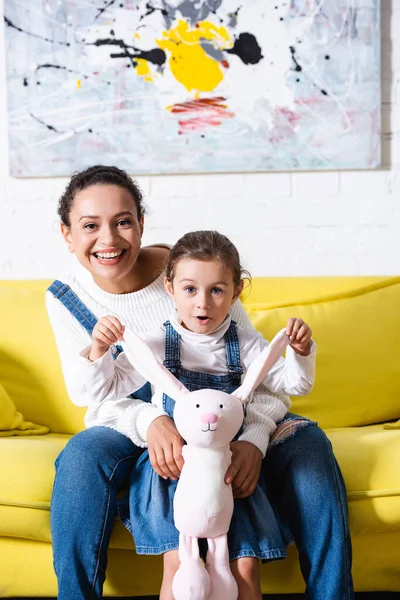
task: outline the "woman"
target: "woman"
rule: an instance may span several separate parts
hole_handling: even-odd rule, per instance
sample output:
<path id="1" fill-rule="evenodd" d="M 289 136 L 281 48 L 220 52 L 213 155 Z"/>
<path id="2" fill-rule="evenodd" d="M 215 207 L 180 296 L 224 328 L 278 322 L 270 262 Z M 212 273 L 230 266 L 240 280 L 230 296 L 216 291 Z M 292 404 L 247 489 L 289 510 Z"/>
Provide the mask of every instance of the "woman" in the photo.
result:
<path id="1" fill-rule="evenodd" d="M 133 421 L 148 431 L 147 440 L 152 465 L 160 476 L 178 478 L 182 464 L 181 448 L 183 443 L 171 419 L 161 409 L 138 398 L 100 403 L 93 401 L 93 390 L 85 387 L 87 369 L 96 369 L 97 378 L 90 377 L 94 385 L 102 386 L 112 353 L 108 352 L 90 362 L 84 355 L 92 340 L 91 334 L 95 328 L 97 340 L 106 334 L 97 318 L 113 315 L 126 325 L 138 331 L 152 330 L 169 318 L 173 304 L 164 291 L 162 269 L 169 250 L 162 247 L 141 248 L 144 214 L 140 190 L 124 172 L 114 167 L 95 166 L 72 177 L 59 203 L 62 233 L 70 251 L 76 254 L 79 264 L 78 271 L 62 279 L 86 306 L 76 305 L 64 287 L 47 294 L 47 304 L 60 355 L 67 388 L 73 403 L 87 407 L 85 422 L 89 428 L 72 438 L 56 461 L 57 471 L 51 505 L 51 519 L 54 559 L 59 588 L 59 600 L 101 598 L 113 519 L 117 509 L 117 497 L 140 453 L 132 426 Z M 251 493 L 247 486 L 250 474 L 263 469 L 272 493 L 271 500 L 280 516 L 288 544 L 293 538 L 298 547 L 302 572 L 307 585 L 307 596 L 315 600 L 353 599 L 351 572 L 351 547 L 348 529 L 345 487 L 326 435 L 314 424 L 290 414 L 277 430 L 264 462 L 262 450 L 249 439 L 242 439 L 232 444 L 233 459 L 226 480 L 231 480 L 235 496 L 242 499 Z M 231 309 L 232 318 L 241 326 L 251 326 L 239 301 Z M 241 562 L 242 574 L 233 561 L 232 570 L 237 579 L 249 580 L 246 563 Z M 262 415 L 254 422 L 259 434 L 263 429 Z M 291 420 L 294 435 L 287 435 L 287 419 Z M 56 296 L 60 294 L 70 302 L 67 308 Z M 110 346 L 105 337 L 103 346 Z"/>

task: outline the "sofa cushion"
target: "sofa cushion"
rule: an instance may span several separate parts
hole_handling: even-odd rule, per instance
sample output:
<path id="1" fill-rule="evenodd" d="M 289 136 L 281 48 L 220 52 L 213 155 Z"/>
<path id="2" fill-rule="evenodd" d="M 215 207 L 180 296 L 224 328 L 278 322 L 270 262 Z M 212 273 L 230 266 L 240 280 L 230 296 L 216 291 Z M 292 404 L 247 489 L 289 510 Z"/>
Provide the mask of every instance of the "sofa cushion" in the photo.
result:
<path id="1" fill-rule="evenodd" d="M 45 434 L 50 431 L 47 427 L 25 421 L 23 416 L 17 409 L 0 381 L 0 437 L 16 435 L 36 435 Z"/>
<path id="2" fill-rule="evenodd" d="M 332 442 L 346 481 L 349 503 L 350 523 L 352 532 L 358 534 L 400 530 L 400 454 L 398 450 L 400 443 L 400 430 L 385 430 L 382 425 L 366 427 L 335 429 L 326 431 Z M 0 438 L 0 480 L 2 484 L 0 488 L 0 536 L 50 541 L 50 523 L 49 512 L 54 473 L 54 461 L 70 437 L 58 434 L 50 434 L 41 437 L 19 438 Z M 132 538 L 117 519 L 113 532 L 112 546 L 123 549 L 132 547 Z"/>
<path id="3" fill-rule="evenodd" d="M 2 483 L 0 487 L 0 537 L 11 537 L 35 540 L 45 542 L 50 542 L 50 502 L 55 472 L 54 465 L 55 460 L 66 444 L 71 436 L 63 434 L 48 434 L 43 436 L 32 436 L 28 438 L 0 438 L 0 479 Z M 119 520 L 116 519 L 110 546 L 115 548 L 126 549 L 133 549 L 132 537 Z"/>
<path id="4" fill-rule="evenodd" d="M 372 424 L 400 418 L 400 362 L 399 358 L 400 328 L 393 325 L 398 321 L 398 308 L 400 304 L 400 278 L 379 279 L 357 288 L 350 284 L 355 281 L 350 277 L 349 289 L 335 294 L 320 292 L 319 296 L 306 295 L 306 291 L 298 292 L 296 301 L 277 300 L 275 304 L 259 300 L 268 297 L 268 279 L 254 280 L 250 296 L 244 299 L 246 309 L 253 324 L 269 340 L 278 330 L 286 325 L 287 319 L 292 316 L 301 317 L 311 326 L 318 347 L 315 389 L 307 396 L 293 399 L 292 410 L 319 422 L 321 427 L 326 428 Z"/>
<path id="5" fill-rule="evenodd" d="M 383 424 L 360 427 L 331 429 L 326 432 L 331 441 L 346 484 L 351 532 L 357 534 L 369 534 L 400 530 L 400 430 L 386 430 Z"/>
<path id="6" fill-rule="evenodd" d="M 46 281 L 1 281 L 0 286 L 0 315 L 15 315 L 15 318 L 2 318 L 0 330 L 0 378 L 17 408 L 27 420 L 48 426 L 52 432 L 75 433 L 83 428 L 84 409 L 76 407 L 69 399 L 64 383 L 57 349 L 45 307 L 45 292 L 50 282 Z"/>

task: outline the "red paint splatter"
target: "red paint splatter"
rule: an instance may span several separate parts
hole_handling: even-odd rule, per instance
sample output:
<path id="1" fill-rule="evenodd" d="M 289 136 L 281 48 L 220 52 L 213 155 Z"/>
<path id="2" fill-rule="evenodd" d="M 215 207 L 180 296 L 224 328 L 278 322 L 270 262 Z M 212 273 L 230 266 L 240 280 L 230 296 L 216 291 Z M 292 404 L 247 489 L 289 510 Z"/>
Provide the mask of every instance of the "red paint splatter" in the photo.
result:
<path id="1" fill-rule="evenodd" d="M 191 115 L 188 119 L 179 119 L 180 134 L 185 132 L 201 130 L 211 126 L 220 126 L 225 119 L 235 117 L 234 113 L 229 111 L 226 103 L 226 99 L 222 97 L 209 98 L 199 99 L 173 105 L 170 110 L 175 114 L 180 114 Z"/>
<path id="2" fill-rule="evenodd" d="M 280 108 L 276 110 L 276 114 L 282 116 L 291 126 L 295 126 L 296 125 L 299 118 L 299 115 L 292 111 L 283 107 L 280 107 Z"/>
<path id="3" fill-rule="evenodd" d="M 224 59 L 221 62 L 222 65 L 226 68 L 230 68 L 230 65 L 228 61 Z"/>

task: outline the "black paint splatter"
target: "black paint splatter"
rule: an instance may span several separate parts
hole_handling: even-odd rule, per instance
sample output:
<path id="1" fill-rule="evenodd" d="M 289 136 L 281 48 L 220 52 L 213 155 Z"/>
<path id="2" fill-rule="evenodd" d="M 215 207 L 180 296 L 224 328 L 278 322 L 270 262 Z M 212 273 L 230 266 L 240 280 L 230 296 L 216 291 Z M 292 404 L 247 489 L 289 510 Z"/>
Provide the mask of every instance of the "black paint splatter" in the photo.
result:
<path id="1" fill-rule="evenodd" d="M 298 62 L 295 56 L 296 51 L 294 47 L 292 46 L 290 46 L 290 50 L 292 55 L 292 59 L 295 65 L 295 71 L 300 72 L 302 71 L 302 67 L 301 66 Z"/>
<path id="2" fill-rule="evenodd" d="M 35 71 L 36 73 L 40 70 L 42 69 L 46 69 L 50 68 L 64 70 L 70 73 L 77 73 L 79 76 L 85 78 L 83 79 L 88 79 L 88 76 L 80 73 L 81 72 L 71 69 L 70 69 L 62 65 L 48 63 L 45 63 L 38 65 Z"/>
<path id="3" fill-rule="evenodd" d="M 166 54 L 161 48 L 155 48 L 147 51 L 141 50 L 133 46 L 128 45 L 121 39 L 116 39 L 107 38 L 103 39 L 99 39 L 92 43 L 88 43 L 87 45 L 102 46 L 118 46 L 125 51 L 121 53 L 114 53 L 110 54 L 110 58 L 130 58 L 132 65 L 135 66 L 134 59 L 137 58 L 142 58 L 158 66 L 162 66 L 166 61 Z"/>
<path id="4" fill-rule="evenodd" d="M 14 23 L 10 22 L 12 21 L 5 16 L 4 17 L 5 24 L 15 29 L 20 32 L 24 33 L 33 37 L 38 38 L 51 43 L 54 43 L 67 46 L 68 46 L 69 48 L 70 44 L 69 42 L 64 42 L 50 39 L 30 32 L 23 29 L 17 26 Z"/>
<path id="5" fill-rule="evenodd" d="M 50 125 L 36 116 L 31 112 L 29 113 L 32 118 L 37 121 L 43 125 L 47 127 L 47 129 L 53 131 L 57 133 L 60 133 L 54 126 Z"/>
<path id="6" fill-rule="evenodd" d="M 254 35 L 249 33 L 241 33 L 235 41 L 233 48 L 226 51 L 228 53 L 237 55 L 243 62 L 245 64 L 257 64 L 263 57 L 260 47 Z"/>
<path id="7" fill-rule="evenodd" d="M 110 2 L 104 6 L 101 10 L 100 8 L 94 20 L 95 21 L 111 6 L 117 1 L 115 0 L 110 0 Z"/>
<path id="8" fill-rule="evenodd" d="M 168 12 L 167 10 L 162 8 L 154 7 L 149 3 L 146 3 L 146 6 L 147 12 L 142 15 L 141 14 L 140 20 L 141 20 L 150 15 L 158 10 L 161 12 L 164 17 L 166 17 L 168 16 Z"/>
<path id="9" fill-rule="evenodd" d="M 28 82 L 27 78 L 25 77 L 23 80 L 23 84 L 25 87 L 29 85 Z"/>

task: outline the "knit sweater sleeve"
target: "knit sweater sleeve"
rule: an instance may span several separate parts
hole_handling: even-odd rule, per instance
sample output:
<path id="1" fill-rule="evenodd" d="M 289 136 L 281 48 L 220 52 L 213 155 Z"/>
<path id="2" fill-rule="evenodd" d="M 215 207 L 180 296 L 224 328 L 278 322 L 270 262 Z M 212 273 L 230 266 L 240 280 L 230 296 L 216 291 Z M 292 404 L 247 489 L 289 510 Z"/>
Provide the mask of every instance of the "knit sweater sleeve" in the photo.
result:
<path id="1" fill-rule="evenodd" d="M 283 419 L 287 413 L 290 406 L 290 400 L 288 396 L 273 393 L 266 388 L 264 384 L 260 384 L 256 389 L 246 407 L 246 413 L 244 423 L 243 433 L 239 436 L 238 440 L 250 442 L 258 448 L 265 457 L 271 436 L 277 428 L 277 423 Z"/>
<path id="2" fill-rule="evenodd" d="M 313 341 L 310 355 L 306 357 L 298 356 L 291 348 L 287 348 L 286 359 L 282 357 L 267 374 L 263 381 L 255 390 L 246 407 L 246 415 L 244 423 L 244 429 L 239 439 L 245 441 L 249 441 L 259 448 L 265 457 L 271 434 L 275 431 L 277 423 L 284 418 L 290 406 L 290 400 L 289 395 L 305 395 L 312 389 L 315 376 L 316 345 Z M 260 333 L 244 328 L 240 332 L 242 358 L 247 368 L 268 344 Z"/>
<path id="3" fill-rule="evenodd" d="M 167 414 L 155 404 L 125 397 L 143 385 L 144 381 L 130 366 L 126 358 L 121 356 L 114 362 L 109 351 L 97 364 L 91 363 L 81 355 L 91 343 L 91 337 L 60 301 L 48 292 L 46 296 L 46 304 L 50 321 L 55 337 L 67 391 L 73 403 L 87 408 L 85 423 L 87 427 L 98 425 L 108 426 L 126 435 L 136 444 L 142 447 L 146 446 L 147 430 L 153 420 Z"/>

